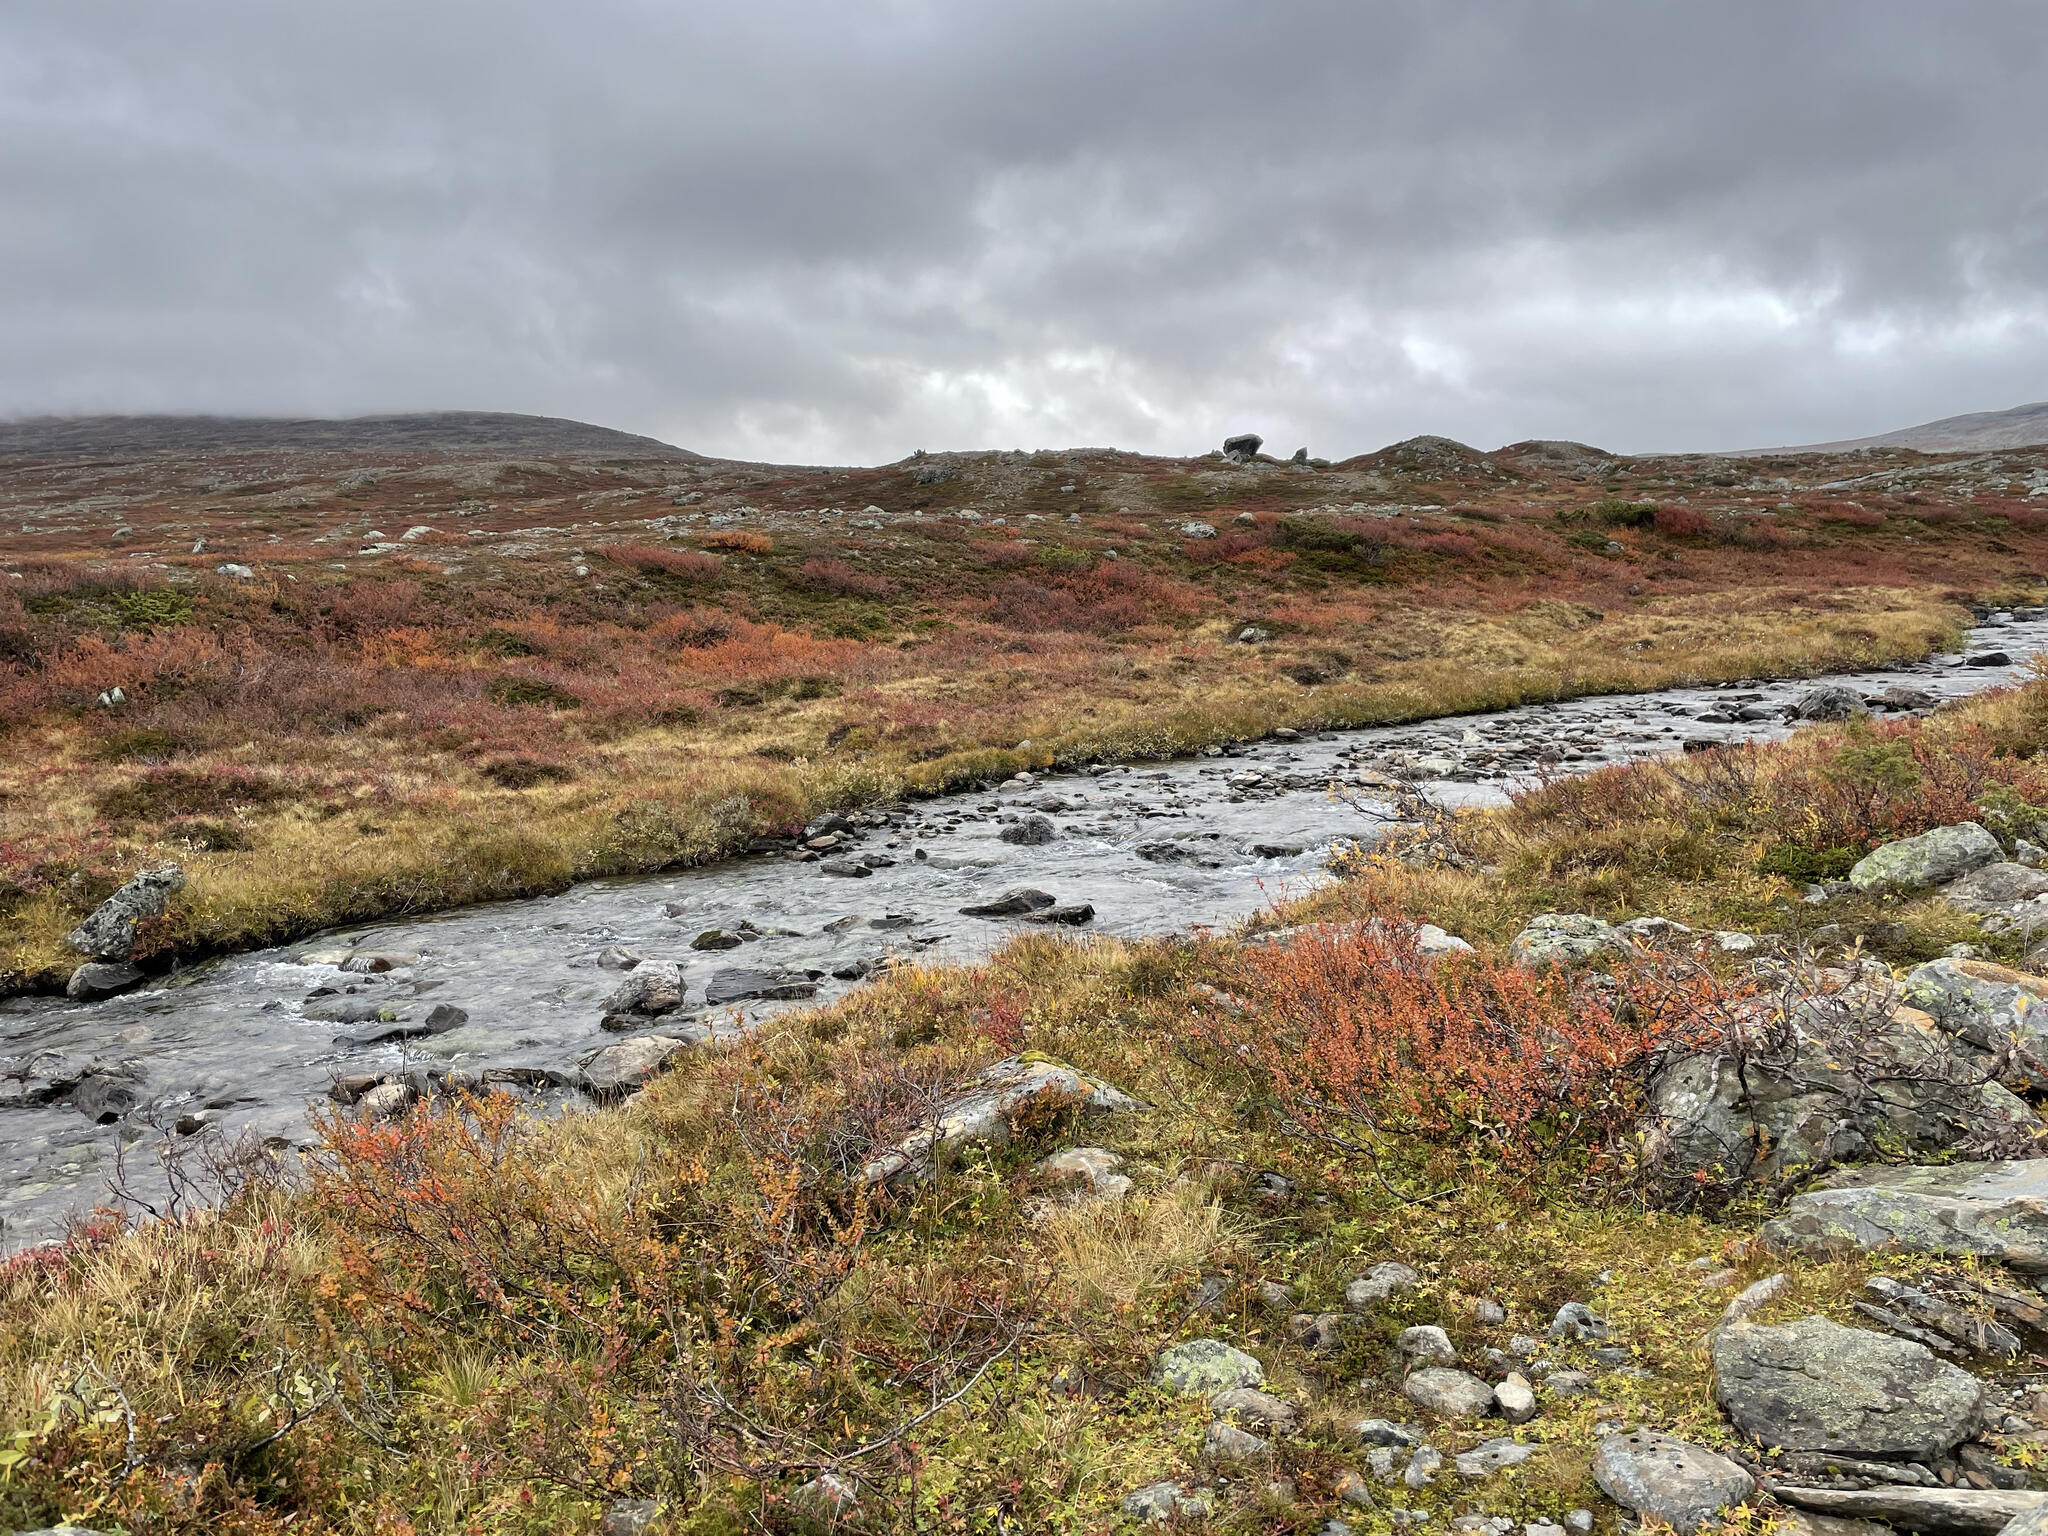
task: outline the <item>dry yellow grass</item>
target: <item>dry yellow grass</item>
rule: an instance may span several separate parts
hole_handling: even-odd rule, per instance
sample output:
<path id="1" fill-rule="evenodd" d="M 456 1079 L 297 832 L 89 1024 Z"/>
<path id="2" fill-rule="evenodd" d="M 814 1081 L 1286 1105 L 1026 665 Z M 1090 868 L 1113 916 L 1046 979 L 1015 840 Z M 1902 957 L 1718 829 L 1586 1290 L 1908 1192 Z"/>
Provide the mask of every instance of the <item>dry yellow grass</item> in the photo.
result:
<path id="1" fill-rule="evenodd" d="M 1103 759 L 1161 757 L 1290 728 L 1351 727 L 1478 711 L 1545 699 L 1771 674 L 1789 675 L 1889 665 L 1949 644 L 1965 614 L 1929 594 L 1877 588 L 1836 594 L 1818 608 L 1805 599 L 1669 600 L 1596 623 L 1578 605 L 1542 602 L 1513 615 L 1427 610 L 1393 612 L 1368 642 L 1386 654 L 1348 682 L 1312 687 L 1244 669 L 1246 648 L 1222 644 L 1124 649 L 1076 668 L 916 676 L 889 685 L 901 695 L 943 700 L 956 721 L 955 749 L 925 761 L 886 746 L 848 756 L 826 746 L 844 708 L 830 701 L 782 702 L 735 730 L 656 728 L 607 744 L 573 784 L 501 790 L 389 738 L 350 737 L 322 748 L 351 783 L 348 811 L 302 804 L 245 816 L 248 851 L 203 851 L 182 842 L 116 838 L 125 865 L 177 858 L 190 880 L 159 940 L 166 952 L 194 956 L 285 941 L 336 924 L 560 889 L 573 881 L 720 859 L 761 833 L 798 824 L 821 809 L 955 788 L 1018 771 Z M 42 749 L 69 761 L 71 772 L 43 775 L 29 756 L 0 767 L 0 802 L 10 823 L 84 841 L 104 829 L 94 801 L 120 778 L 116 766 L 82 762 L 62 731 L 50 731 Z M 59 984 L 75 959 L 61 941 L 81 914 L 75 898 L 56 890 L 35 893 L 0 921 L 0 990 Z M 258 767 L 242 753 L 222 765 Z"/>

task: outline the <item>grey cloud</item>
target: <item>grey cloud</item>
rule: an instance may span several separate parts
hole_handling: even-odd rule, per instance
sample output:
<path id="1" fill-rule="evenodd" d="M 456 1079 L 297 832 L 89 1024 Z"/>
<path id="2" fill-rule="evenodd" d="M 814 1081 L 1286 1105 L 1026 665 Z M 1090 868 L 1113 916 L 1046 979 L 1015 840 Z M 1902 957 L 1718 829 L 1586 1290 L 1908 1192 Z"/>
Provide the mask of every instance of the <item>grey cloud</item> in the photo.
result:
<path id="1" fill-rule="evenodd" d="M 1250 11 L 1210 0 L 961 4 L 779 0 L 719 9 L 652 2 L 209 0 L 123 8 L 18 0 L 0 21 L 0 410 L 179 409 L 330 412 L 463 406 L 582 416 L 720 453 L 872 462 L 924 445 L 1100 443 L 1193 452 L 1240 424 L 1341 454 L 1423 430 L 1482 442 L 1565 434 L 1623 448 L 1708 447 L 1844 436 L 2048 393 L 2048 202 L 2039 171 L 2048 16 L 2034 0 L 1938 7 L 1889 1 L 1735 0 L 1719 5 L 1317 0 Z"/>

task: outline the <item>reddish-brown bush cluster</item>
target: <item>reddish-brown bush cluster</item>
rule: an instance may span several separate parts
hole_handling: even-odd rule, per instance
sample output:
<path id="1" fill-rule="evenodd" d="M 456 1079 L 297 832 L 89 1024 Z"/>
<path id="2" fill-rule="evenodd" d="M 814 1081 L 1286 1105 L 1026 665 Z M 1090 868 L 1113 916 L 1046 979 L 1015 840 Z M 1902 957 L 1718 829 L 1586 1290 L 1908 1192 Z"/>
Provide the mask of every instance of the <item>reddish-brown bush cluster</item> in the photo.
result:
<path id="1" fill-rule="evenodd" d="M 819 557 L 806 560 L 799 570 L 799 578 L 802 584 L 816 590 L 836 595 L 878 600 L 892 596 L 898 590 L 895 582 L 880 575 L 861 571 L 842 560 Z"/>
<path id="2" fill-rule="evenodd" d="M 1205 1015 L 1200 1033 L 1248 1070 L 1289 1131 L 1347 1151 L 1377 1156 L 1399 1136 L 1485 1158 L 1497 1167 L 1521 1173 L 1557 1159 L 1600 1158 L 1638 1114 L 1645 1075 L 1663 1053 L 1723 1027 L 1741 1000 L 1694 966 L 1637 964 L 1610 976 L 1519 969 L 1467 955 L 1432 960 L 1418 953 L 1413 925 L 1391 912 L 1369 920 L 1308 928 L 1287 944 L 1248 948 L 1229 968 L 1228 986 L 1247 1006 Z"/>
<path id="3" fill-rule="evenodd" d="M 1670 504 L 1659 504 L 1653 516 L 1653 526 L 1660 535 L 1675 538 L 1706 538 L 1713 532 L 1712 522 L 1704 513 L 1689 507 Z"/>
<path id="4" fill-rule="evenodd" d="M 597 552 L 604 557 L 642 573 L 666 575 L 693 582 L 708 580 L 716 576 L 723 566 L 717 557 L 700 551 L 676 548 L 640 542 L 604 546 Z"/>
<path id="5" fill-rule="evenodd" d="M 1883 511 L 1865 507 L 1853 502 L 1840 501 L 1815 505 L 1810 508 L 1818 520 L 1845 524 L 1863 528 L 1875 528 L 1883 526 L 1885 519 Z"/>
<path id="6" fill-rule="evenodd" d="M 773 539 L 767 535 L 737 530 L 719 530 L 704 534 L 702 542 L 707 548 L 758 555 L 769 553 L 774 548 Z"/>

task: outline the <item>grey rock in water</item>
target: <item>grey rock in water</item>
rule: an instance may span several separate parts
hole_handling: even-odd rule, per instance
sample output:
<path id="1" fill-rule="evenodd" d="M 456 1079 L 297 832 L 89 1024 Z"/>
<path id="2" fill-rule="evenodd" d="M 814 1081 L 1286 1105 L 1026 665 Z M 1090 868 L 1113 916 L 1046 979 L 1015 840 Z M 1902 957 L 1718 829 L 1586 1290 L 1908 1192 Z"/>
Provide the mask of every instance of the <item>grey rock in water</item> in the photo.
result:
<path id="1" fill-rule="evenodd" d="M 584 1061 L 581 1082 L 583 1089 L 598 1099 L 611 1099 L 637 1092 L 655 1075 L 669 1066 L 675 1057 L 695 1042 L 685 1037 L 669 1034 L 646 1034 L 632 1037 L 601 1048 Z"/>
<path id="2" fill-rule="evenodd" d="M 73 1001 L 87 1002 L 100 1000 L 127 990 L 143 980 L 143 973 L 130 963 L 102 961 L 83 964 L 73 971 L 67 981 L 65 993 Z"/>
<path id="3" fill-rule="evenodd" d="M 1015 888 L 987 901 L 961 907 L 959 911 L 964 915 L 987 917 L 1019 916 L 1054 906 L 1057 898 L 1048 893 L 1030 888 Z"/>
<path id="4" fill-rule="evenodd" d="M 1266 1376 L 1258 1359 L 1220 1340 L 1206 1338 L 1184 1342 L 1164 1350 L 1155 1362 L 1151 1375 L 1153 1381 L 1183 1395 L 1213 1396 L 1233 1389 L 1262 1386 Z"/>
<path id="5" fill-rule="evenodd" d="M 1790 719 L 1820 722 L 1845 720 L 1868 713 L 1868 708 L 1862 696 L 1853 689 L 1836 684 L 1819 686 L 1806 691 L 1788 708 L 1787 715 Z"/>
<path id="6" fill-rule="evenodd" d="M 1432 1366 L 1415 1371 L 1403 1381 L 1402 1392 L 1412 1403 L 1444 1418 L 1456 1420 L 1481 1417 L 1494 1411 L 1497 1402 L 1492 1387 L 1479 1378 L 1461 1370 Z"/>
<path id="7" fill-rule="evenodd" d="M 2038 1518 L 2048 1505 L 2048 1493 L 2025 1491 L 2000 1491 L 1965 1488 L 1893 1486 L 1859 1490 L 1812 1488 L 1779 1482 L 1771 1490 L 1779 1500 L 1822 1515 L 1855 1520 L 1878 1521 L 1901 1530 L 1929 1533 L 1933 1536 L 1994 1536 L 2023 1516 Z"/>
<path id="8" fill-rule="evenodd" d="M 807 972 L 792 970 L 746 970 L 717 971 L 706 985 L 705 997 L 707 1005 L 716 1006 L 749 999 L 774 1000 L 799 1000 L 815 997 L 819 982 Z"/>
<path id="9" fill-rule="evenodd" d="M 1936 1461 L 1979 1429 L 1984 1389 L 1973 1375 L 1941 1360 L 1921 1344 L 1812 1317 L 1780 1327 L 1741 1323 L 1715 1330 L 1711 1346 L 1718 1400 L 1738 1429 L 1770 1449 L 1822 1452 L 1875 1460 Z"/>
<path id="10" fill-rule="evenodd" d="M 360 1118 L 371 1120 L 380 1120 L 396 1118 L 410 1108 L 418 1097 L 417 1091 L 409 1084 L 401 1082 L 386 1082 L 378 1085 L 361 1094 L 354 1102 Z"/>
<path id="11" fill-rule="evenodd" d="M 678 965 L 671 961 L 647 960 L 635 967 L 604 1003 L 605 1013 L 657 1016 L 673 1011 L 681 1005 L 685 992 L 685 983 Z"/>
<path id="12" fill-rule="evenodd" d="M 2048 1158 L 2000 1162 L 1854 1169 L 1831 1176 L 1818 1187 L 1793 1197 L 1783 1215 L 1765 1224 L 1760 1232 L 1767 1246 L 1824 1258 L 1857 1252 L 1896 1252 L 1986 1258 L 2033 1275 L 2048 1274 Z"/>
<path id="13" fill-rule="evenodd" d="M 139 923 L 162 915 L 171 896 L 183 888 L 186 880 L 179 866 L 168 865 L 141 872 L 114 892 L 65 939 L 73 950 L 103 961 L 126 962 L 132 957 Z"/>
<path id="14" fill-rule="evenodd" d="M 1684 1536 L 1697 1531 L 1722 1510 L 1747 1500 L 1755 1491 L 1755 1482 L 1741 1466 L 1707 1448 L 1648 1429 L 1626 1434 L 1610 1434 L 1600 1438 L 1591 1468 L 1601 1490 L 1626 1509 L 1667 1522 Z"/>
<path id="15" fill-rule="evenodd" d="M 1059 904 L 1021 915 L 1020 921 L 1041 926 L 1082 926 L 1092 922 L 1096 914 L 1092 903 Z"/>
<path id="16" fill-rule="evenodd" d="M 1967 822 L 1881 845 L 1853 867 L 1847 878 L 1854 889 L 1875 894 L 1917 890 L 1944 884 L 2003 858 L 1998 841 L 1979 823 Z"/>

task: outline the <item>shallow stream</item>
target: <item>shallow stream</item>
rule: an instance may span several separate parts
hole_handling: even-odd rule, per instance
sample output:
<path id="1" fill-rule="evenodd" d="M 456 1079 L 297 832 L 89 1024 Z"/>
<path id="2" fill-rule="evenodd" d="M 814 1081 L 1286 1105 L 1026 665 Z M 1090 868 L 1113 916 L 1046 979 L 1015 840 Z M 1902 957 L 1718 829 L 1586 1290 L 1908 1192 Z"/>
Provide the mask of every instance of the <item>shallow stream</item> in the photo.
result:
<path id="1" fill-rule="evenodd" d="M 151 1149 L 161 1129 L 214 1127 L 297 1143 L 307 1138 L 306 1112 L 341 1077 L 419 1067 L 530 1069 L 543 1103 L 582 1103 L 571 1083 L 581 1058 L 618 1037 L 601 1030 L 605 1001 L 626 977 L 600 960 L 613 946 L 680 963 L 687 990 L 679 1018 L 723 1026 L 840 995 L 888 956 L 973 960 L 1020 929 L 1020 919 L 965 916 L 960 909 L 1024 886 L 1094 912 L 1082 930 L 1132 936 L 1232 922 L 1314 885 L 1333 841 L 1371 839 L 1389 777 L 1415 777 L 1447 804 L 1499 803 L 1515 782 L 1678 749 L 1687 741 L 1783 737 L 1787 706 L 1817 685 L 1811 681 L 1740 684 L 1591 698 L 1422 723 L 1271 741 L 1166 764 L 1090 769 L 867 813 L 841 848 L 771 854 L 657 876 L 589 882 L 557 895 L 366 926 L 189 968 L 126 995 L 87 1005 L 37 997 L 0 1002 L 0 1074 L 63 1057 L 115 1069 L 138 1105 L 86 1094 L 35 1105 L 0 1094 L 0 1252 L 57 1235 L 69 1213 L 106 1199 L 119 1147 L 128 1146 L 128 1176 L 143 1193 L 161 1186 Z M 1828 679 L 1871 697 L 1902 689 L 1944 700 L 2008 682 L 2048 643 L 2048 616 L 1996 614 L 1968 635 L 1964 652 L 1895 670 Z M 466 1023 L 423 1038 L 347 1044 L 425 1020 L 440 1005 L 466 1013 Z M 706 1000 L 768 981 L 784 992 L 815 986 L 813 998 Z M 1051 823 L 1050 841 L 1022 844 L 1002 837 L 1034 816 Z M 380 974 L 343 970 L 337 961 L 379 953 L 398 963 Z M 724 932 L 732 948 L 693 949 L 707 930 Z"/>

